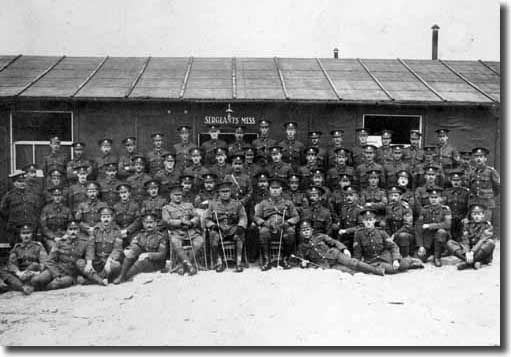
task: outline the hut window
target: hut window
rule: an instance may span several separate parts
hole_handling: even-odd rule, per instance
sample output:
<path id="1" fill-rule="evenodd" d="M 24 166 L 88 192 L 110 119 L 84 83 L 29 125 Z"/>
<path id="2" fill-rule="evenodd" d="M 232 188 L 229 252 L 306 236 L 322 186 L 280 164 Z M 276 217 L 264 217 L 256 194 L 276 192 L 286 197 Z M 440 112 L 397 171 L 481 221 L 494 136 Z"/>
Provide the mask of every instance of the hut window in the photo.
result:
<path id="1" fill-rule="evenodd" d="M 363 126 L 369 129 L 374 135 L 369 138 L 374 143 L 381 146 L 381 136 L 378 134 L 385 129 L 391 130 L 394 132 L 392 140 L 392 144 L 401 144 L 408 145 L 410 144 L 409 135 L 410 130 L 422 130 L 422 115 L 404 115 L 382 114 L 363 114 Z"/>
<path id="2" fill-rule="evenodd" d="M 25 164 L 34 163 L 41 165 L 43 162 L 43 158 L 50 152 L 49 143 L 49 136 L 54 135 L 60 136 L 62 149 L 66 151 L 71 155 L 71 145 L 73 141 L 73 113 L 68 111 L 14 111 L 11 116 L 11 170 L 22 168 Z"/>
<path id="3" fill-rule="evenodd" d="M 234 130 L 234 128 L 232 132 L 221 132 L 219 135 L 219 139 L 225 141 L 228 145 L 234 142 L 235 141 Z M 253 140 L 257 139 L 258 135 L 257 133 L 253 133 L 245 132 L 244 135 L 244 142 L 248 144 L 250 144 Z M 210 136 L 208 132 L 203 132 L 198 134 L 198 144 L 200 145 L 205 142 L 209 140 L 210 140 Z"/>

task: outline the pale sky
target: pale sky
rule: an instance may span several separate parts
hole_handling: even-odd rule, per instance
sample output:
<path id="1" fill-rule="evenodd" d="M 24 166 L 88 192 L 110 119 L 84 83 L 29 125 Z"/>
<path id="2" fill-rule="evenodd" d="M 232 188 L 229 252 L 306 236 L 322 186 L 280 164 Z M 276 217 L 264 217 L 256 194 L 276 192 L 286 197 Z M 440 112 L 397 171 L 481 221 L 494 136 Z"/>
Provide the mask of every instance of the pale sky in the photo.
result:
<path id="1" fill-rule="evenodd" d="M 478 60 L 500 60 L 500 6 L 497 0 L 303 0 L 74 0 L 3 0 L 0 15 L 0 54 L 91 56 L 181 56 L 320 57 L 331 57 L 333 47 L 339 47 L 341 57 L 357 58 L 431 58 L 431 25 L 440 25 L 439 42 L 439 57 L 445 59 Z"/>

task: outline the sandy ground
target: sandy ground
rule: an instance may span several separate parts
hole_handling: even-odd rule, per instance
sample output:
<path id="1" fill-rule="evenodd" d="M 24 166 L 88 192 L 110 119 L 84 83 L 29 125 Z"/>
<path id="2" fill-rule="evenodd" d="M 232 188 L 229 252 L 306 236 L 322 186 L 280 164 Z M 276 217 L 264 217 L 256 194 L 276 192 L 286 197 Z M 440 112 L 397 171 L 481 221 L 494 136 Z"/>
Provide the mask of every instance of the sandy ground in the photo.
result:
<path id="1" fill-rule="evenodd" d="M 5 346 L 56 345 L 271 345 L 354 345 L 359 346 L 382 345 L 481 345 L 494 346 L 500 344 L 500 248 L 498 244 L 493 264 L 478 271 L 456 271 L 457 260 L 452 257 L 442 259 L 447 265 L 440 269 L 428 264 L 425 269 L 382 278 L 358 273 L 352 276 L 336 270 L 294 269 L 286 271 L 273 269 L 262 273 L 256 266 L 240 274 L 229 271 L 219 274 L 213 271 L 201 272 L 193 277 L 159 273 L 139 275 L 134 281 L 117 286 L 76 286 L 65 290 L 35 293 L 26 297 L 15 291 L 0 295 L 0 344 Z"/>

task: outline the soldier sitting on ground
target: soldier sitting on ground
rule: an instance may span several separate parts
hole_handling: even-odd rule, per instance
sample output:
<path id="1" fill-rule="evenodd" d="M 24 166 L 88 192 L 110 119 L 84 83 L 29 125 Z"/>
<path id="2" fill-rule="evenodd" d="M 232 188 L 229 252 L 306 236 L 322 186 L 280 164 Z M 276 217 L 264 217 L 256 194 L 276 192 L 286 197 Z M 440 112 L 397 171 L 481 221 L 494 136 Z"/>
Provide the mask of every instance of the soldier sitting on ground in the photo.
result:
<path id="1" fill-rule="evenodd" d="M 470 220 L 464 225 L 462 239 L 461 243 L 452 239 L 447 242 L 447 247 L 450 253 L 462 260 L 464 262 L 457 266 L 458 270 L 462 270 L 470 268 L 479 269 L 482 264 L 488 264 L 492 261 L 493 253 L 495 247 L 493 227 L 489 221 L 485 220 L 485 216 L 487 207 L 480 204 L 471 205 L 470 214 Z"/>
<path id="2" fill-rule="evenodd" d="M 114 280 L 114 284 L 119 284 L 127 280 L 140 273 L 153 272 L 158 271 L 165 267 L 165 258 L 167 254 L 167 241 L 165 235 L 157 231 L 157 217 L 150 213 L 143 216 L 143 230 L 135 236 L 129 246 L 125 251 L 125 257 L 121 269 L 120 275 Z"/>
<path id="3" fill-rule="evenodd" d="M 394 242 L 398 245 L 401 256 L 406 257 L 410 255 L 410 249 L 413 242 L 415 234 L 413 226 L 413 213 L 407 202 L 401 200 L 402 190 L 399 186 L 393 186 L 388 189 L 389 204 L 386 206 L 385 221 L 385 230 L 391 237 Z"/>

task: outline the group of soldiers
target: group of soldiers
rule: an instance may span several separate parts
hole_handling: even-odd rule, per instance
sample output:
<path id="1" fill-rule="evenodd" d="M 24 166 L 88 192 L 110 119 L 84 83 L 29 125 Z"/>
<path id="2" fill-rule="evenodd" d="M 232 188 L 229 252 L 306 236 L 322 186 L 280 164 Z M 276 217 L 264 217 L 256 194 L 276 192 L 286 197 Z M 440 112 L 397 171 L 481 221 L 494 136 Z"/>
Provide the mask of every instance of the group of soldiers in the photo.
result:
<path id="1" fill-rule="evenodd" d="M 310 143 L 306 145 L 297 139 L 297 122 L 284 123 L 285 139 L 279 142 L 270 137 L 270 120 L 260 120 L 258 138 L 247 144 L 243 127 L 235 128 L 235 141 L 229 145 L 219 138 L 220 129 L 212 125 L 209 130 L 210 139 L 198 146 L 191 141 L 191 127 L 184 126 L 177 128 L 180 141 L 168 150 L 163 133 L 151 134 L 153 149 L 144 155 L 138 153 L 136 137 L 124 138 L 125 151 L 119 156 L 112 152 L 112 138 L 99 140 L 100 156 L 90 159 L 85 155 L 86 142 L 72 143 L 73 159 L 68 158 L 61 147 L 59 137 L 50 137 L 50 151 L 40 168 L 32 163 L 10 175 L 14 188 L 5 194 L 0 205 L 0 213 L 6 224 L 6 234 L 11 247 L 7 265 L 0 270 L 0 290 L 18 290 L 28 294 L 35 290 L 63 288 L 78 283 L 119 284 L 139 273 L 164 270 L 192 276 L 209 261 L 218 273 L 227 269 L 226 245 L 235 246 L 235 272 L 242 272 L 249 262 L 259 261 L 261 269 L 320 266 L 383 275 L 419 268 L 432 256 L 434 265 L 440 268 L 443 256 L 451 254 L 461 259 L 458 269 L 477 268 L 491 262 L 495 243 L 492 221 L 501 178 L 495 169 L 487 165 L 488 149 L 477 147 L 468 152 L 458 152 L 449 142 L 447 129 L 436 130 L 438 143 L 421 146 L 421 132 L 416 130 L 410 131 L 410 147 L 392 143 L 392 132 L 384 129 L 380 148 L 368 143 L 369 130 L 365 128 L 356 129 L 357 144 L 351 148 L 344 146 L 344 130 L 331 130 L 331 147 L 323 148 L 320 131 L 309 132 Z M 36 175 L 41 168 L 44 177 Z"/>

